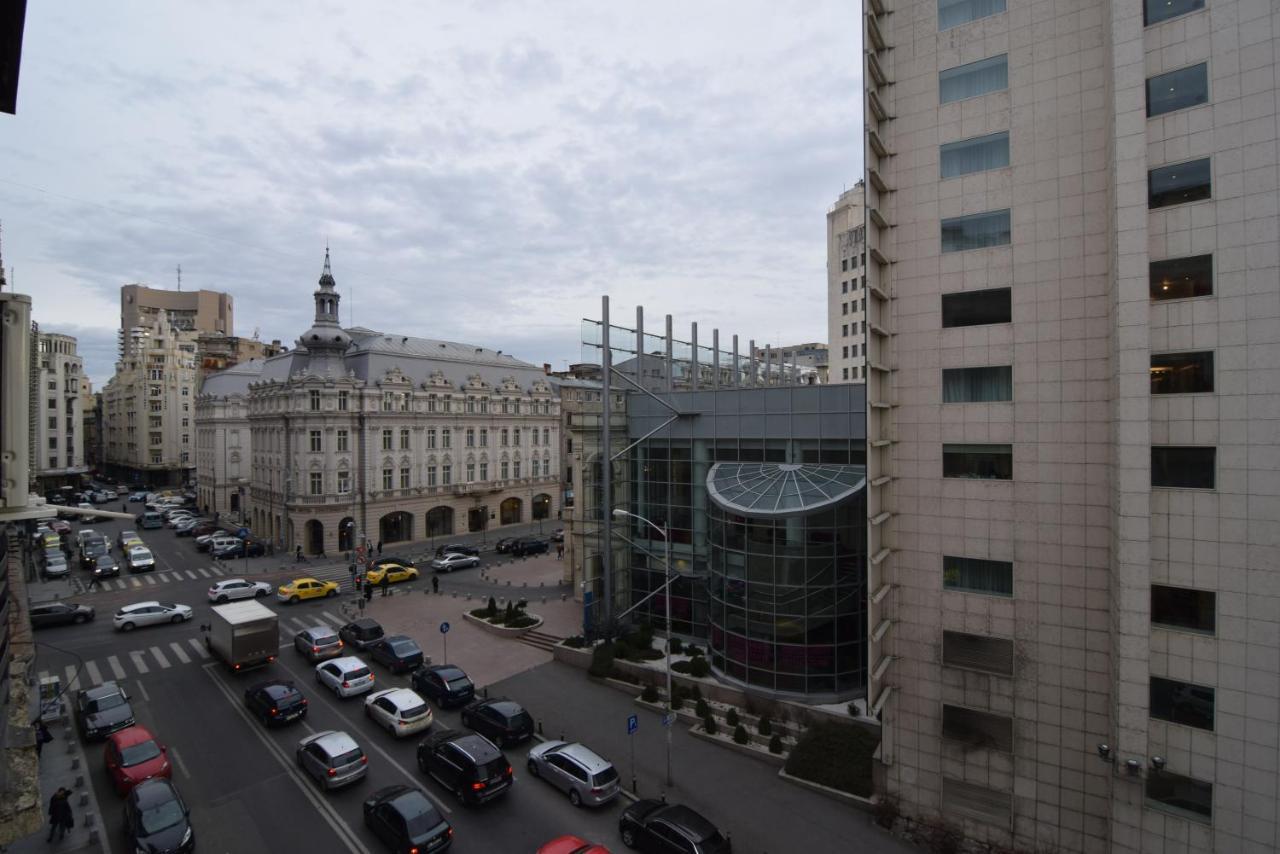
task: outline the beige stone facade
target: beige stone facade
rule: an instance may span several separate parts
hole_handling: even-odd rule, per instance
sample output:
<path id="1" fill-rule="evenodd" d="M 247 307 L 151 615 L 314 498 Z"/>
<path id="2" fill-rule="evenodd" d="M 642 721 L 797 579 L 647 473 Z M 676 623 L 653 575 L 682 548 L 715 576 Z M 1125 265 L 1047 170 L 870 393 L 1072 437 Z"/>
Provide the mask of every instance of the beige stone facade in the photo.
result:
<path id="1" fill-rule="evenodd" d="M 45 492 L 63 485 L 78 485 L 79 475 L 87 471 L 81 387 L 87 380 L 83 374 L 83 359 L 78 355 L 76 337 L 40 331 L 37 338 L 37 393 L 39 410 L 35 425 L 37 453 L 32 465 L 41 491 Z"/>
<path id="2" fill-rule="evenodd" d="M 866 292 L 865 287 L 865 248 L 864 183 L 860 181 L 853 188 L 842 193 L 827 215 L 827 255 L 828 367 L 823 382 L 866 382 L 865 333 Z"/>
<path id="3" fill-rule="evenodd" d="M 234 333 L 234 314 L 232 297 L 226 293 L 208 290 L 187 291 L 158 289 L 139 284 L 129 284 L 121 287 L 121 314 L 120 353 L 123 358 L 135 337 L 135 330 L 151 328 L 162 312 L 174 327 L 199 333 L 217 333 L 228 336 Z"/>
<path id="4" fill-rule="evenodd" d="M 1280 848 L 1280 581 L 1277 522 L 1280 517 L 1280 198 L 1276 92 L 1280 5 L 1256 0 L 1090 0 L 1068 5 L 1018 0 L 868 0 L 865 7 L 867 160 L 869 533 L 872 646 L 869 704 L 883 719 L 887 786 L 908 813 L 955 822 L 971 837 L 1033 850 L 1144 852 L 1270 852 Z"/>

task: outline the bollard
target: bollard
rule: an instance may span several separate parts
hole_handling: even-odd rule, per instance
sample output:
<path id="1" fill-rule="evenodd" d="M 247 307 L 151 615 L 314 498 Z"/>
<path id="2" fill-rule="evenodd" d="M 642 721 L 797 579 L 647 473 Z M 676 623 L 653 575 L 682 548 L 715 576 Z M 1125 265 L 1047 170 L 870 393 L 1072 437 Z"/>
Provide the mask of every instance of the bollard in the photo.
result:
<path id="1" fill-rule="evenodd" d="M 91 812 L 84 812 L 84 827 L 95 828 L 95 815 Z"/>
<path id="2" fill-rule="evenodd" d="M 74 741 L 69 740 L 67 743 L 65 752 L 68 754 L 74 753 L 76 749 Z"/>
<path id="3" fill-rule="evenodd" d="M 74 788 L 79 789 L 83 788 L 85 780 L 83 775 L 77 775 L 74 784 Z"/>
<path id="4" fill-rule="evenodd" d="M 545 587 L 544 586 L 545 582 L 541 581 L 539 583 L 539 588 Z"/>
<path id="5" fill-rule="evenodd" d="M 511 581 L 509 578 L 506 582 L 506 586 L 511 586 Z"/>
<path id="6" fill-rule="evenodd" d="M 80 766 L 80 758 L 78 755 L 72 757 L 71 762 L 71 770 L 77 770 Z"/>
<path id="7" fill-rule="evenodd" d="M 455 599 L 457 598 L 457 592 L 455 591 L 451 591 L 451 597 Z"/>
<path id="8" fill-rule="evenodd" d="M 83 807 L 89 803 L 89 796 L 88 791 L 82 791 L 80 794 L 79 805 Z"/>
<path id="9" fill-rule="evenodd" d="M 537 731 L 540 736 L 544 734 L 543 723 L 540 718 L 537 722 Z"/>
<path id="10" fill-rule="evenodd" d="M 522 582 L 522 588 L 526 588 L 528 587 L 527 580 L 526 582 Z"/>
<path id="11" fill-rule="evenodd" d="M 466 601 L 470 601 L 472 597 L 471 593 L 467 592 L 465 596 Z M 456 598 L 456 594 L 455 592 L 455 596 Z"/>
<path id="12" fill-rule="evenodd" d="M 547 602 L 547 597 L 542 595 L 541 600 L 541 604 L 545 605 Z"/>
<path id="13" fill-rule="evenodd" d="M 562 602 L 566 601 L 567 598 L 567 594 L 563 593 L 562 592 L 560 598 Z"/>

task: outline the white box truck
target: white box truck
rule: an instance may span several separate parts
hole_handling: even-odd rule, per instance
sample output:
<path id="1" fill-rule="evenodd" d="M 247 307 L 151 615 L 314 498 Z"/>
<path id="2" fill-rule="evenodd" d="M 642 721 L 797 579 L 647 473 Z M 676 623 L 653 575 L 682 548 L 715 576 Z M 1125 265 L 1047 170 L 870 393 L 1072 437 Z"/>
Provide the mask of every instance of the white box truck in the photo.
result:
<path id="1" fill-rule="evenodd" d="M 213 606 L 209 632 L 205 639 L 210 649 L 235 672 L 274 662 L 280 645 L 277 614 L 257 601 L 247 600 Z"/>

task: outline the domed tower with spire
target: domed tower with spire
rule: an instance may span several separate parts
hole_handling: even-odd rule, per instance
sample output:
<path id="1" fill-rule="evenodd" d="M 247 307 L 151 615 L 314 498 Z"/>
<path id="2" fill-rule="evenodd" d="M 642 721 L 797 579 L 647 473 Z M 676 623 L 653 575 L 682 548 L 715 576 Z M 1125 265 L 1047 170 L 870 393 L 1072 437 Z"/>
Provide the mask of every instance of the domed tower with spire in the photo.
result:
<path id="1" fill-rule="evenodd" d="M 350 337 L 339 323 L 339 305 L 340 297 L 336 290 L 336 282 L 332 274 L 329 250 L 326 246 L 323 270 L 314 293 L 315 313 L 313 325 L 297 341 L 298 347 L 310 355 L 308 368 L 313 372 L 341 374 L 341 358 L 352 342 Z"/>

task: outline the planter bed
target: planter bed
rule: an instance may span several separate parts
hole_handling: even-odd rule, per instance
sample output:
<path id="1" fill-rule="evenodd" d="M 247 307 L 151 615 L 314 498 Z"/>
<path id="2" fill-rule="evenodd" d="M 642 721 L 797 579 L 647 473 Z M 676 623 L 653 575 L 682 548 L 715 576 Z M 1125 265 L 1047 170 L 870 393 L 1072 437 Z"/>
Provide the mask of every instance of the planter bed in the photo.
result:
<path id="1" fill-rule="evenodd" d="M 689 733 L 695 737 L 733 749 L 740 753 L 777 766 L 781 770 L 786 761 L 786 754 L 772 754 L 768 750 L 746 745 L 742 745 L 734 742 L 731 735 L 709 734 L 699 727 L 692 727 Z"/>
<path id="2" fill-rule="evenodd" d="M 485 620 L 474 616 L 470 612 L 463 611 L 464 619 L 479 627 L 488 633 L 502 637 L 517 638 L 541 626 L 543 622 L 542 618 L 532 614 L 526 615 L 537 622 L 532 625 L 519 628 L 510 628 L 504 625 L 496 625 Z"/>

